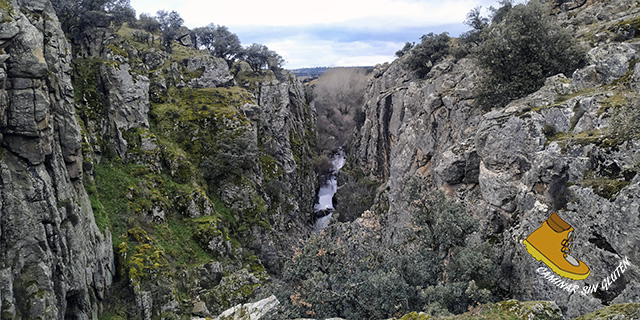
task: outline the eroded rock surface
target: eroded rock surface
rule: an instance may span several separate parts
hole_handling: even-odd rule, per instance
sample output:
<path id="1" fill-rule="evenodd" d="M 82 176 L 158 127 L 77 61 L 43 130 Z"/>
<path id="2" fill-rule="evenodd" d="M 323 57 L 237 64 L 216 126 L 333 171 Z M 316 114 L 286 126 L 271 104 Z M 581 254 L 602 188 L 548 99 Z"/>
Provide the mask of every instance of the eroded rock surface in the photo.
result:
<path id="1" fill-rule="evenodd" d="M 60 319 L 70 316 L 80 319 L 91 319 L 95 317 L 99 302 L 105 298 L 105 291 L 111 284 L 114 271 L 111 236 L 108 230 L 99 231 L 96 226 L 90 204 L 81 179 L 83 175 L 80 127 L 77 121 L 70 77 L 70 49 L 49 0 L 35 1 L 8 2 L 9 12 L 2 10 L 3 19 L 0 25 L 0 40 L 4 49 L 0 75 L 0 285 L 0 313 L 4 319 L 25 318 Z"/>
<path id="2" fill-rule="evenodd" d="M 389 209 L 386 215 L 391 239 L 410 222 L 406 203 L 402 197 L 406 183 L 414 176 L 426 177 L 448 196 L 465 204 L 468 212 L 479 219 L 482 232 L 469 237 L 501 235 L 495 246 L 500 252 L 503 278 L 498 283 L 519 300 L 554 300 L 567 317 L 575 317 L 612 303 L 637 302 L 639 282 L 634 278 L 640 271 L 635 263 L 607 289 L 592 294 L 568 293 L 536 274 L 535 270 L 542 265 L 526 252 L 521 241 L 542 224 L 551 212 L 557 212 L 574 227 L 576 238 L 572 254 L 586 262 L 591 269 L 591 277 L 582 281 L 566 281 L 578 287 L 594 286 L 610 276 L 624 257 L 640 262 L 637 250 L 632 245 L 640 241 L 636 231 L 640 227 L 637 166 L 640 160 L 640 140 L 617 140 L 607 135 L 617 108 L 637 102 L 637 60 L 640 56 L 638 38 L 614 41 L 618 37 L 598 37 L 589 53 L 587 65 L 570 75 L 557 75 L 549 78 L 540 90 L 510 104 L 504 109 L 485 112 L 475 107 L 473 93 L 480 71 L 471 60 L 446 60 L 436 65 L 424 79 L 416 79 L 405 69 L 402 58 L 389 65 L 377 66 L 366 96 L 366 119 L 352 153 L 363 167 L 388 186 Z M 581 32 L 612 34 L 619 23 L 637 17 L 638 3 L 618 1 L 619 8 L 602 1 L 583 6 L 579 1 L 557 1 L 557 18 L 564 24 Z M 593 21 L 588 16 L 598 11 L 600 21 Z"/>

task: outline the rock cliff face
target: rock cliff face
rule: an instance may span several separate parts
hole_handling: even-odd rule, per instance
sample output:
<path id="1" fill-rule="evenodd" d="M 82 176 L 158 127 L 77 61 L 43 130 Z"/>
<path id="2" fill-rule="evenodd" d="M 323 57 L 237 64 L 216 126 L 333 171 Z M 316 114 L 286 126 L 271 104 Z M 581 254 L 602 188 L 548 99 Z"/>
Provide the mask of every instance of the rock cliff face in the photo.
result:
<path id="1" fill-rule="evenodd" d="M 260 257 L 265 265 L 275 272 L 280 272 L 283 257 L 288 257 L 292 246 L 291 240 L 308 233 L 309 221 L 316 195 L 317 179 L 311 159 L 315 153 L 316 122 L 314 104 L 308 105 L 304 86 L 291 74 L 287 74 L 285 80 L 264 83 L 260 86 L 257 100 L 259 109 L 256 124 L 261 155 L 258 185 L 264 190 L 270 210 L 270 223 L 273 227 L 272 232 L 267 232 L 267 237 L 257 236 L 254 246 L 260 253 Z"/>
<path id="2" fill-rule="evenodd" d="M 205 317 L 224 312 L 240 314 L 259 305 L 275 308 L 277 301 L 270 297 L 255 305 L 245 304 L 272 293 L 260 290 L 272 274 L 277 276 L 301 238 L 308 234 L 317 181 L 312 163 L 316 137 L 315 110 L 300 82 L 287 72 L 252 71 L 241 61 L 230 67 L 226 61 L 192 48 L 186 29 L 169 54 L 139 35 L 142 31 L 124 26 L 116 31 L 104 22 L 69 47 L 49 0 L 0 0 L 0 289 L 0 318 L 93 319 L 106 313 L 137 319 L 177 319 L 190 314 Z M 497 285 L 512 298 L 553 300 L 567 317 L 579 316 L 607 304 L 638 301 L 640 202 L 640 142 L 614 131 L 623 111 L 638 104 L 640 44 L 637 34 L 638 1 L 610 1 L 551 1 L 557 19 L 591 45 L 587 65 L 573 74 L 551 76 L 542 89 L 501 109 L 485 112 L 474 106 L 474 92 L 480 72 L 471 59 L 447 60 L 434 66 L 425 79 L 416 79 L 400 61 L 377 67 L 367 91 L 366 120 L 349 155 L 383 185 L 372 209 L 379 224 L 365 226 L 381 242 L 395 242 L 411 219 L 403 195 L 408 181 L 416 175 L 427 178 L 450 198 L 463 203 L 481 226 L 469 239 L 490 239 L 498 252 L 502 277 Z M 566 281 L 581 288 L 572 295 L 543 278 L 537 270 L 542 265 L 527 254 L 521 242 L 555 210 L 575 228 L 577 239 L 572 254 L 590 265 L 592 275 L 584 281 Z M 601 288 L 581 295 L 583 286 Z M 349 226 L 368 223 L 367 219 L 358 219 Z"/>
<path id="3" fill-rule="evenodd" d="M 85 39 L 79 48 L 95 48 L 74 60 L 74 84 L 78 114 L 85 129 L 83 149 L 89 194 L 100 227 L 113 229 L 118 269 L 118 294 L 108 302 L 109 306 L 131 316 L 146 319 L 194 314 L 204 316 L 221 312 L 235 305 L 248 302 L 268 278 L 265 267 L 276 274 L 299 234 L 306 232 L 307 212 L 311 212 L 316 183 L 311 160 L 315 141 L 315 111 L 307 100 L 304 88 L 294 76 L 286 72 L 252 72 L 244 62 L 238 62 L 230 69 L 226 61 L 176 41 L 172 54 L 134 36 L 142 31 L 124 26 L 118 30 L 107 29 L 95 33 L 109 36 L 94 38 L 97 44 Z M 136 303 L 121 306 L 126 299 Z"/>
<path id="4" fill-rule="evenodd" d="M 59 319 L 65 318 L 94 319 L 104 312 L 135 318 L 176 318 L 193 313 L 199 315 L 216 314 L 237 304 L 249 302 L 268 278 L 265 267 L 277 272 L 296 238 L 305 231 L 314 197 L 316 181 L 311 161 L 315 140 L 315 112 L 301 83 L 291 73 L 253 72 L 241 62 L 231 70 L 226 61 L 190 47 L 188 36 L 175 43 L 171 55 L 144 40 L 136 41 L 132 35 L 143 32 L 125 26 L 116 31 L 105 22 L 75 39 L 73 49 L 67 41 L 49 1 L 0 1 L 0 85 L 0 318 Z"/>
<path id="5" fill-rule="evenodd" d="M 556 17 L 564 26 L 572 29 L 591 45 L 587 66 L 570 75 L 559 75 L 549 78 L 539 91 L 511 103 L 505 109 L 485 112 L 473 106 L 475 88 L 480 70 L 468 59 L 444 61 L 434 66 L 425 79 L 416 79 L 407 71 L 402 59 L 376 68 L 368 89 L 366 107 L 367 117 L 351 155 L 374 176 L 387 185 L 389 233 L 405 227 L 411 221 L 402 198 L 405 184 L 415 175 L 426 177 L 448 196 L 465 204 L 469 213 L 480 219 L 482 231 L 469 237 L 496 237 L 495 247 L 500 251 L 502 273 L 501 286 L 515 298 L 528 300 L 537 299 L 555 300 L 568 317 L 575 317 L 610 303 L 637 302 L 640 283 L 635 279 L 639 273 L 640 256 L 635 248 L 640 239 L 635 231 L 640 227 L 640 202 L 637 197 L 640 186 L 640 179 L 637 175 L 640 158 L 640 141 L 610 135 L 614 120 L 625 107 L 638 105 L 638 68 L 636 63 L 640 57 L 640 44 L 629 21 L 637 21 L 639 9 L 637 1 L 556 1 Z M 578 293 L 570 294 L 543 279 L 535 270 L 542 265 L 528 254 L 521 242 L 555 210 L 575 228 L 576 241 L 572 254 L 586 262 L 591 269 L 591 276 L 583 281 L 566 281 L 580 287 L 601 285 L 598 291 L 584 295 Z M 607 289 L 602 288 L 602 281 L 611 275 L 625 256 L 633 265 Z"/>
<path id="6" fill-rule="evenodd" d="M 0 75 L 0 310 L 3 319 L 23 318 L 48 319 L 71 317 L 81 319 L 94 318 L 115 273 L 110 231 L 100 232 L 96 226 L 91 206 L 83 185 L 81 130 L 77 120 L 70 76 L 70 49 L 49 1 L 1 1 L 0 8 L 2 19 L 0 26 L 0 40 L 2 49 Z"/>

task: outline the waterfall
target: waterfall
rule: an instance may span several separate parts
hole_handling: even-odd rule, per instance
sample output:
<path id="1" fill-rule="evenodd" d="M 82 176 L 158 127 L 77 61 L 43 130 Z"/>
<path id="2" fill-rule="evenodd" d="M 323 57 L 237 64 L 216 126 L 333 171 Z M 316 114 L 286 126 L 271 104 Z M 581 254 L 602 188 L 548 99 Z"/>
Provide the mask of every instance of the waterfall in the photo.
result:
<path id="1" fill-rule="evenodd" d="M 332 155 L 331 159 L 332 165 L 332 169 L 324 183 L 320 188 L 318 194 L 318 202 L 314 206 L 314 216 L 319 217 L 315 222 L 314 227 L 315 231 L 319 231 L 326 228 L 335 209 L 333 205 L 332 199 L 337 191 L 337 175 L 339 171 L 346 163 L 346 156 L 343 150 L 340 149 Z"/>

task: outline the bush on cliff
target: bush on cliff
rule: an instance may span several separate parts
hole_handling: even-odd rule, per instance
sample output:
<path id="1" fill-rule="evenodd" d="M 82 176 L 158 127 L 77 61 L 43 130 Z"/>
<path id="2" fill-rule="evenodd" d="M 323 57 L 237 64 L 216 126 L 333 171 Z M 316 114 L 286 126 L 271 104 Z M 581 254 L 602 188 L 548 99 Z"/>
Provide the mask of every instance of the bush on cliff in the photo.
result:
<path id="1" fill-rule="evenodd" d="M 483 78 L 477 91 L 478 103 L 486 110 L 504 106 L 514 99 L 520 98 L 541 88 L 546 78 L 561 73 L 570 75 L 585 62 L 585 50 L 576 41 L 568 31 L 551 21 L 544 7 L 539 3 L 532 1 L 525 5 L 506 6 L 495 11 L 493 22 L 483 34 L 483 38 L 475 50 L 475 56 L 479 65 L 483 70 Z M 495 18 L 500 12 L 500 19 Z"/>
<path id="2" fill-rule="evenodd" d="M 314 234 L 301 248 L 297 249 L 292 259 L 285 267 L 282 279 L 287 282 L 287 289 L 280 293 L 286 308 L 284 317 L 324 317 L 339 316 L 350 319 L 383 319 L 427 308 L 433 314 L 464 312 L 468 306 L 496 299 L 495 293 L 497 268 L 491 247 L 487 242 L 469 243 L 464 237 L 473 231 L 476 224 L 461 205 L 447 200 L 442 194 L 429 192 L 424 182 L 416 179 L 406 188 L 405 197 L 413 216 L 413 222 L 401 231 L 403 240 L 393 244 L 387 242 L 383 235 L 383 221 L 374 213 L 367 211 L 357 224 L 335 224 L 329 227 L 321 234 Z"/>
<path id="3" fill-rule="evenodd" d="M 451 39 L 448 34 L 445 32 L 440 34 L 429 33 L 421 37 L 421 43 L 412 48 L 408 53 L 402 53 L 402 56 L 407 55 L 406 62 L 409 68 L 417 73 L 421 77 L 425 76 L 437 62 L 444 58 L 449 52 L 449 43 Z M 408 50 L 409 46 L 405 43 L 405 47 L 400 52 Z"/>
<path id="4" fill-rule="evenodd" d="M 52 0 L 51 2 L 64 31 L 74 37 L 79 36 L 88 29 L 97 26 L 113 22 L 118 26 L 125 22 L 134 22 L 136 14 L 135 11 L 131 6 L 128 0 Z"/>

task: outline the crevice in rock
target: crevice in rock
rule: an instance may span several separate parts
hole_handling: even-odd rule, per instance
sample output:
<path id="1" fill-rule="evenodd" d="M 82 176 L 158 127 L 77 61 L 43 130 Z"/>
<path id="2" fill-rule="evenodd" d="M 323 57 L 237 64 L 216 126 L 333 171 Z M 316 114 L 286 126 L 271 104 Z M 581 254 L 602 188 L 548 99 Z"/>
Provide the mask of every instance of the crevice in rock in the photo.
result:
<path id="1" fill-rule="evenodd" d="M 594 297 L 602 301 L 603 305 L 609 306 L 613 300 L 621 294 L 626 288 L 626 280 L 624 275 L 620 275 L 620 277 L 615 280 L 610 286 L 607 290 L 596 290 L 593 294 Z"/>
<path id="2" fill-rule="evenodd" d="M 592 237 L 588 239 L 589 242 L 593 244 L 597 247 L 601 249 L 615 254 L 618 255 L 618 253 L 606 239 L 606 238 L 595 231 L 592 232 Z"/>
<path id="3" fill-rule="evenodd" d="M 565 208 L 570 198 L 571 198 L 569 194 L 570 192 L 567 186 L 569 177 L 566 172 L 560 175 L 554 175 L 552 178 L 546 193 L 546 196 L 549 201 L 551 209 L 555 211 Z"/>
<path id="4" fill-rule="evenodd" d="M 379 106 L 378 118 L 381 120 L 381 127 L 380 131 L 381 136 L 378 140 L 379 145 L 378 148 L 378 173 L 382 175 L 382 177 L 386 179 L 389 175 L 389 165 L 388 161 L 390 156 L 391 140 L 389 126 L 393 112 L 392 107 L 392 95 L 389 95 L 384 98 L 384 104 Z M 381 109 L 382 113 L 380 116 L 380 109 Z"/>
<path id="5" fill-rule="evenodd" d="M 87 306 L 87 302 L 82 296 L 80 292 L 73 290 L 67 292 L 66 297 L 66 309 L 64 317 L 66 319 L 82 319 L 81 315 L 84 315 L 83 310 L 86 310 Z"/>

